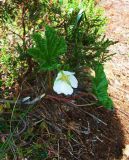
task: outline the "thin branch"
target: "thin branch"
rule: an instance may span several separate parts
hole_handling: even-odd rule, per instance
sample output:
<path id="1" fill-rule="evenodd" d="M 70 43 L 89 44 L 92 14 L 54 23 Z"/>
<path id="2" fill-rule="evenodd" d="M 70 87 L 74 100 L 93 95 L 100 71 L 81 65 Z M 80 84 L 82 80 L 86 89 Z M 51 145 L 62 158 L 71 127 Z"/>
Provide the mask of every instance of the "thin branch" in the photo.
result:
<path id="1" fill-rule="evenodd" d="M 13 31 L 9 29 L 10 32 L 16 35 L 21 39 L 23 40 L 22 36 L 14 31 Z"/>
<path id="2" fill-rule="evenodd" d="M 44 97 L 45 97 L 45 94 L 43 94 L 37 97 L 31 101 L 29 101 L 17 100 L 17 102 L 13 100 L 10 100 L 0 99 L 0 103 L 4 104 L 8 103 L 10 104 L 14 104 L 18 105 L 16 104 L 23 105 L 33 105 L 37 103 L 39 101 Z"/>

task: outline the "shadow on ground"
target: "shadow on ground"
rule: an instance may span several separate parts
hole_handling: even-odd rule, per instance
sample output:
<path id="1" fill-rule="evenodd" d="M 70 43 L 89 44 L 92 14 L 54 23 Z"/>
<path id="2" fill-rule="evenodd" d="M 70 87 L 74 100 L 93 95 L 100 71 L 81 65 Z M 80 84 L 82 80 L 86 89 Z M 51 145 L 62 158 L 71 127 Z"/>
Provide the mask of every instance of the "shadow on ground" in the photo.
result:
<path id="1" fill-rule="evenodd" d="M 85 93 L 80 95 L 78 94 L 73 97 L 68 97 L 53 95 L 47 95 L 40 103 L 33 107 L 33 108 L 26 117 L 22 126 L 21 123 L 18 128 L 20 134 L 15 134 L 13 139 L 17 145 L 22 156 L 22 158 L 18 155 L 18 159 L 20 160 L 27 157 L 28 160 L 55 160 L 54 159 L 65 160 L 121 160 L 122 156 L 122 150 L 124 147 L 124 135 L 120 121 L 115 111 L 109 111 L 102 107 L 89 106 L 93 101 L 94 98 Z M 17 110 L 20 110 L 24 113 L 28 106 L 17 106 Z M 11 154 L 11 147 L 6 154 L 13 160 L 13 154 Z M 17 113 L 16 112 L 14 116 L 16 117 Z M 5 115 L 5 120 L 7 117 Z M 14 128 L 16 126 L 14 123 Z M 17 154 L 17 152 L 14 153 Z"/>
<path id="2" fill-rule="evenodd" d="M 124 135 L 121 124 L 117 115 L 115 111 L 109 111 L 101 107 L 97 108 L 94 106 L 88 107 L 90 106 L 77 106 L 67 105 L 59 103 L 51 103 L 47 101 L 39 105 L 39 107 L 31 114 L 31 118 L 30 123 L 36 123 L 31 121 L 35 117 L 35 121 L 41 120 L 43 118 L 47 128 L 41 128 L 41 124 L 35 125 L 35 132 L 38 133 L 39 131 L 39 136 L 34 143 L 46 144 L 47 147 L 45 149 L 48 154 L 48 160 L 56 157 L 62 160 L 110 160 L 119 159 L 121 160 L 122 156 L 122 150 L 124 147 Z M 35 160 L 32 154 L 31 160 Z"/>

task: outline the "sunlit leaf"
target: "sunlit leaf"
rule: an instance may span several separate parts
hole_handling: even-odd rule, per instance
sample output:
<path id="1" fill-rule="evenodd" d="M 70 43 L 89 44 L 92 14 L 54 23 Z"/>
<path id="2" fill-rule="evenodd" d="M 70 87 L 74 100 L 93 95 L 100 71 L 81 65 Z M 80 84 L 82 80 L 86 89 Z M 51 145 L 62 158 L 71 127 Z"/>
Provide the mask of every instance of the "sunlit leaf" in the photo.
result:
<path id="1" fill-rule="evenodd" d="M 28 52 L 39 64 L 41 70 L 52 70 L 58 68 L 60 65 L 59 61 L 60 55 L 64 54 L 65 53 L 67 48 L 66 43 L 63 37 L 58 36 L 55 30 L 52 28 L 48 26 L 46 28 L 45 34 L 45 38 L 42 37 L 39 33 L 35 33 L 33 36 L 33 40 L 35 41 L 36 46 L 32 48 L 29 49 Z"/>
<path id="2" fill-rule="evenodd" d="M 98 99 L 100 104 L 104 106 L 105 108 L 109 109 L 113 109 L 113 103 L 111 99 L 108 95 L 108 91 L 107 93 L 108 87 L 108 83 L 104 70 L 103 65 L 99 63 L 97 63 L 94 68 L 95 73 L 95 77 L 93 79 L 93 91 L 95 95 L 96 95 Z"/>

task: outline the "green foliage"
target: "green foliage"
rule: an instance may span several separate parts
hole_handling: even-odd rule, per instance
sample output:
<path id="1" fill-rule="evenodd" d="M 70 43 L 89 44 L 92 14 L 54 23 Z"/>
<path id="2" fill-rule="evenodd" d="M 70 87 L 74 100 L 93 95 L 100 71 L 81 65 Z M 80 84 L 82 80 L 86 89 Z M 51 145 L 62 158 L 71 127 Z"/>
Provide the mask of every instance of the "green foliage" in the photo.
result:
<path id="1" fill-rule="evenodd" d="M 40 70 L 52 70 L 56 69 L 60 66 L 59 57 L 67 51 L 66 43 L 63 37 L 59 37 L 56 32 L 53 28 L 47 26 L 46 29 L 45 34 L 45 38 L 42 38 L 42 36 L 40 34 L 36 33 L 33 35 L 33 39 L 35 42 L 35 47 L 29 49 L 28 52 L 39 64 L 40 68 Z"/>
<path id="2" fill-rule="evenodd" d="M 96 7 L 95 4 L 94 0 L 85 0 L 87 1 L 82 1 L 81 5 L 79 2 L 75 1 L 66 5 L 66 2 L 65 5 L 67 8 L 68 12 L 66 12 L 64 17 L 66 17 L 65 22 L 65 32 L 68 45 L 68 51 L 66 59 L 66 63 L 68 63 L 69 67 L 79 73 L 83 69 L 87 66 L 88 66 L 93 69 L 93 67 L 96 75 L 93 81 L 93 87 L 94 92 L 98 99 L 100 104 L 104 106 L 109 109 L 112 109 L 113 105 L 112 101 L 109 97 L 107 91 L 108 87 L 108 83 L 104 71 L 103 66 L 102 64 L 109 60 L 113 54 L 108 54 L 108 48 L 112 45 L 116 43 L 106 38 L 105 37 L 104 33 L 107 20 L 103 15 L 104 15 L 104 13 L 103 9 Z"/>
<path id="3" fill-rule="evenodd" d="M 24 70 L 22 66 L 27 66 L 26 63 L 28 63 L 28 67 L 31 67 L 28 60 L 30 54 L 36 62 L 37 61 L 41 70 L 49 70 L 49 71 L 57 69 L 63 64 L 64 69 L 68 69 L 73 70 L 78 74 L 87 66 L 93 68 L 96 63 L 102 64 L 108 60 L 112 55 L 108 54 L 108 47 L 116 43 L 105 38 L 104 34 L 105 26 L 108 20 L 103 16 L 104 11 L 100 8 L 95 6 L 94 0 L 84 0 L 80 2 L 72 0 L 71 1 L 63 0 L 59 1 L 59 3 L 55 0 L 51 3 L 51 5 L 49 1 L 33 1 L 31 0 L 25 3 L 21 1 L 8 0 L 5 4 L 2 5 L 1 9 L 3 13 L 1 19 L 1 24 L 3 33 L 2 37 L 6 39 L 7 35 L 12 35 L 12 39 L 7 38 L 8 43 L 8 47 L 9 53 L 6 49 L 4 56 L 5 58 L 7 53 L 7 60 L 3 60 L 3 55 L 1 58 L 1 66 L 5 66 L 9 73 L 6 73 L 6 77 L 9 77 L 5 84 L 7 86 L 11 85 L 18 76 L 17 73 L 22 74 L 18 71 L 24 71 L 27 67 Z M 49 25 L 52 27 L 46 27 L 44 35 L 39 34 L 43 30 L 45 25 Z M 30 37 L 34 32 L 33 39 L 36 45 L 33 45 Z M 59 37 L 53 27 L 61 34 Z M 65 40 L 61 36 L 65 38 L 67 42 L 67 53 L 66 50 L 66 45 Z M 15 68 L 14 65 L 14 57 L 19 57 L 15 59 Z M 24 62 L 20 63 L 19 64 L 19 59 Z M 3 67 L 0 72 L 2 73 Z M 29 47 L 32 46 L 32 48 Z"/>
<path id="4" fill-rule="evenodd" d="M 108 54 L 108 48 L 112 45 L 116 43 L 106 38 L 105 37 L 104 33 L 107 20 L 103 15 L 104 11 L 102 9 L 95 6 L 94 0 L 90 0 L 86 1 L 82 1 L 82 3 L 77 2 L 73 1 L 72 3 L 65 3 L 64 1 L 64 6 L 61 8 L 66 7 L 68 12 L 61 12 L 61 17 L 64 17 L 64 28 L 66 36 L 66 38 L 68 46 L 68 51 L 66 57 L 66 62 L 64 63 L 68 64 L 69 68 L 79 73 L 83 69 L 87 66 L 88 66 L 95 69 L 96 76 L 95 77 L 93 83 L 94 92 L 98 99 L 100 104 L 104 106 L 110 110 L 113 106 L 112 100 L 109 97 L 107 92 L 108 86 L 108 84 L 103 68 L 96 64 L 100 64 L 102 66 L 103 63 L 110 59 L 113 54 Z M 101 86 L 105 88 L 103 89 L 96 86 Z M 93 66 L 99 66 L 96 68 Z"/>
<path id="5" fill-rule="evenodd" d="M 10 52 L 5 49 L 7 48 L 3 48 L 1 51 L 0 64 L 1 68 L 0 69 L 1 78 L 1 82 L 7 87 L 13 86 L 12 85 L 18 77 L 20 75 L 18 74 L 20 67 L 20 63 L 17 57 L 13 57 L 10 53 Z"/>
<path id="6" fill-rule="evenodd" d="M 3 82 L 3 86 L 7 87 L 11 86 L 16 82 L 17 78 L 24 77 L 24 74 L 27 73 L 27 69 L 28 71 L 30 67 L 32 69 L 30 56 L 28 56 L 27 51 L 31 44 L 30 36 L 35 30 L 39 30 L 42 28 L 45 21 L 46 16 L 44 16 L 46 12 L 47 6 L 47 1 L 42 1 L 38 0 L 36 1 L 30 0 L 28 1 L 9 0 L 1 2 L 0 9 L 1 12 L 0 17 L 0 38 L 1 36 L 0 43 L 0 54 L 1 60 L 0 58 L 1 75 L 5 77 L 6 78 Z M 8 64 L 7 60 L 2 60 L 3 58 L 3 54 L 2 52 L 3 48 L 5 50 L 4 57 L 8 56 L 11 57 Z M 42 20 L 42 16 L 44 20 Z M 6 67 L 6 72 L 5 70 Z"/>
<path id="7" fill-rule="evenodd" d="M 42 1 L 41 0 L 33 1 L 31 0 L 27 2 L 10 0 L 7 0 L 0 8 L 3 14 L 2 14 L 0 22 L 2 30 L 0 34 L 3 33 L 2 38 L 8 40 L 8 49 L 6 44 L 6 50 L 3 56 L 2 52 L 1 61 L 1 76 L 6 69 L 6 77 L 10 78 L 4 82 L 6 86 L 12 85 L 16 78 L 25 71 L 27 67 L 21 67 L 24 66 L 32 67 L 30 62 L 31 58 L 28 56 L 30 55 L 37 61 L 41 70 L 54 70 L 59 68 L 63 64 L 64 69 L 68 69 L 73 70 L 79 74 L 84 68 L 88 66 L 93 68 L 96 62 L 102 64 L 108 60 L 112 55 L 108 54 L 108 47 L 116 43 L 105 38 L 104 33 L 105 27 L 108 20 L 103 16 L 104 11 L 100 8 L 95 6 L 94 0 L 86 0 L 78 1 L 70 0 L 72 1 L 62 0 L 59 1 L 53 0 L 51 4 L 48 0 Z M 38 34 L 44 30 L 45 25 L 49 25 L 52 27 L 47 27 L 44 35 Z M 32 45 L 31 36 L 34 32 L 33 39 L 36 45 Z M 61 36 L 65 37 L 67 44 L 67 53 L 66 50 L 66 45 L 65 40 Z M 59 37 L 53 27 L 60 33 Z M 5 46 L 1 43 L 2 49 Z M 7 35 L 11 35 L 11 40 Z"/>
<path id="8" fill-rule="evenodd" d="M 86 1 L 81 1 L 81 3 L 78 1 L 72 1 L 69 3 L 65 1 L 63 1 L 63 5 L 61 6 L 61 10 L 58 11 L 58 19 L 57 17 L 55 21 L 59 21 L 63 22 L 62 25 L 58 25 L 58 27 L 66 37 L 67 42 L 68 46 L 68 50 L 65 63 L 68 65 L 71 70 L 75 70 L 76 72 L 82 70 L 82 68 L 88 65 L 88 66 L 92 67 L 95 62 L 97 61 L 101 63 L 103 63 L 109 59 L 111 55 L 108 54 L 108 48 L 109 46 L 114 44 L 116 42 L 109 41 L 111 40 L 105 38 L 104 33 L 105 28 L 107 21 L 107 19 L 103 16 L 104 11 L 100 8 L 95 6 L 95 4 L 94 0 L 84 0 Z"/>
<path id="9" fill-rule="evenodd" d="M 99 63 L 96 63 L 95 67 L 93 69 L 95 72 L 95 76 L 92 81 L 93 83 L 93 91 L 95 95 L 96 95 L 99 101 L 99 104 L 104 106 L 107 109 L 111 109 L 109 110 L 113 109 L 113 103 L 111 99 L 112 98 L 109 98 L 107 90 L 108 90 L 108 83 L 104 70 L 103 65 Z"/>

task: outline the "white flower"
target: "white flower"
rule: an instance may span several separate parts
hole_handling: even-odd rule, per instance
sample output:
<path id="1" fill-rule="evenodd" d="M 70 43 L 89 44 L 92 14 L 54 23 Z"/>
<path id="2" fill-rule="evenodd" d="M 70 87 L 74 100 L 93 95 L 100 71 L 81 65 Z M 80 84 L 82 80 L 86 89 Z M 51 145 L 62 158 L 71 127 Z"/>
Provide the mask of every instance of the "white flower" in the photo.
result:
<path id="1" fill-rule="evenodd" d="M 75 73 L 74 72 L 64 71 L 60 71 L 57 76 L 54 82 L 53 90 L 59 94 L 64 93 L 66 95 L 71 95 L 73 92 L 73 88 L 77 88 L 78 86 L 78 82 L 75 76 L 74 75 Z"/>

